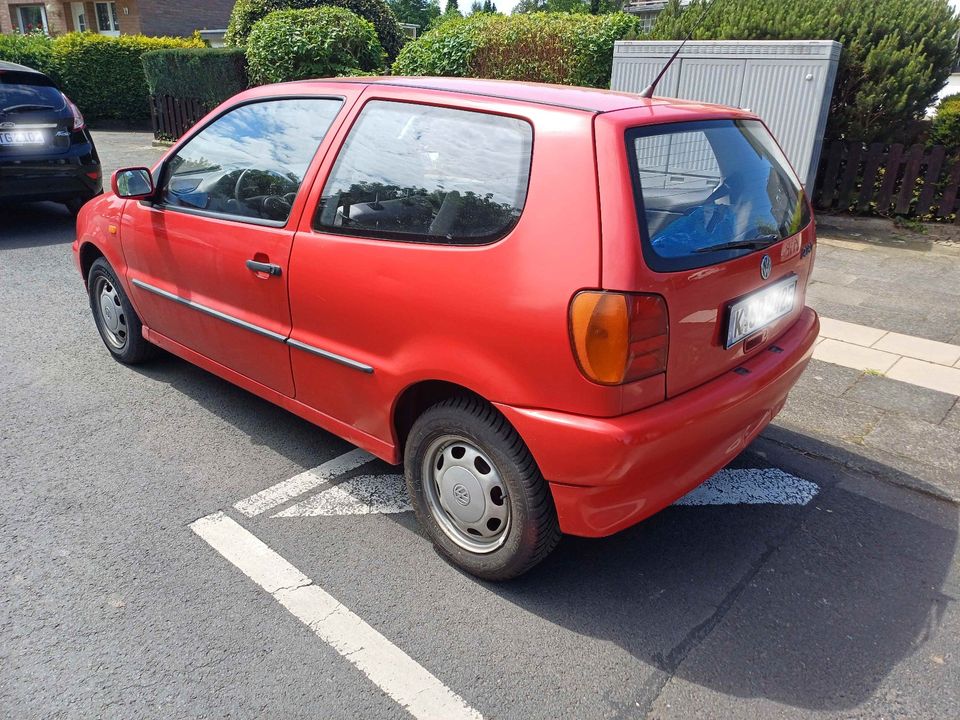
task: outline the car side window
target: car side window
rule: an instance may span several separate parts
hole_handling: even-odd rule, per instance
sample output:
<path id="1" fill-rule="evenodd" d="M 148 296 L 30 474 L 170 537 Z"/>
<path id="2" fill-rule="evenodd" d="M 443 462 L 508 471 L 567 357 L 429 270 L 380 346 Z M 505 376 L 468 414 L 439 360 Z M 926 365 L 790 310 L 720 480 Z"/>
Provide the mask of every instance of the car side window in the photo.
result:
<path id="1" fill-rule="evenodd" d="M 342 105 L 342 100 L 325 98 L 291 98 L 250 103 L 232 109 L 203 129 L 180 148 L 167 165 L 161 196 L 161 202 L 169 206 L 246 219 L 252 219 L 280 224 L 285 223 L 308 166 Z"/>
<path id="2" fill-rule="evenodd" d="M 371 101 L 364 107 L 345 142 L 323 190 L 314 219 L 315 230 L 407 241 L 455 244 L 482 244 L 499 239 L 516 224 L 526 201 L 532 150 L 532 128 L 528 122 L 515 118 L 472 111 L 390 101 Z"/>

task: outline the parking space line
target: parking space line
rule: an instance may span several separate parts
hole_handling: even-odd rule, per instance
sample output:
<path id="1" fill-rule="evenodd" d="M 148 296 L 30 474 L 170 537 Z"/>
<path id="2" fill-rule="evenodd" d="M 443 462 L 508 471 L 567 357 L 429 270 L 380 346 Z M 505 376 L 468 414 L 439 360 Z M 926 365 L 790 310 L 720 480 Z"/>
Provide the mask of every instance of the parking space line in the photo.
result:
<path id="1" fill-rule="evenodd" d="M 226 559 L 271 595 L 290 612 L 362 672 L 385 693 L 408 711 L 412 716 L 421 720 L 482 720 L 482 716 L 439 680 L 355 614 L 318 586 L 308 577 L 235 521 L 220 511 L 199 519 L 190 525 L 191 529 Z"/>
<path id="2" fill-rule="evenodd" d="M 329 480 L 352 470 L 376 458 L 362 449 L 355 449 L 342 455 L 263 490 L 234 504 L 234 508 L 247 517 L 253 517 L 260 514 L 315 488 Z"/>

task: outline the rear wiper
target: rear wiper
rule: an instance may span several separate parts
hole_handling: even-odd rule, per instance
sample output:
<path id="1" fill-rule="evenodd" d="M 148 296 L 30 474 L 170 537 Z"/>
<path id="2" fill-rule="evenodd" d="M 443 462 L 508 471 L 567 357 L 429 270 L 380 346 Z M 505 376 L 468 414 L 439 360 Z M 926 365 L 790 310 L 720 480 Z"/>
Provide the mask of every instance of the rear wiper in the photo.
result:
<path id="1" fill-rule="evenodd" d="M 48 105 L 26 104 L 16 105 L 10 106 L 0 109 L 0 112 L 21 112 L 30 111 L 53 110 L 58 109 Z"/>
<path id="2" fill-rule="evenodd" d="M 733 249 L 761 249 L 769 246 L 779 241 L 779 235 L 773 234 L 761 235 L 749 240 L 734 241 L 717 244 L 696 249 L 695 252 L 701 253 Z"/>

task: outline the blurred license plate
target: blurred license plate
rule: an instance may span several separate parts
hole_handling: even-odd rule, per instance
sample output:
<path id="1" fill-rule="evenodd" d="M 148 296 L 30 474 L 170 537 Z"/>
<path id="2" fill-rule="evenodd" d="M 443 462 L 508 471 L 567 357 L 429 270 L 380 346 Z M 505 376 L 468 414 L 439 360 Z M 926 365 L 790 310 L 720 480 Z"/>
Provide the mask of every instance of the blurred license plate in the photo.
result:
<path id="1" fill-rule="evenodd" d="M 794 275 L 753 293 L 734 303 L 730 306 L 725 348 L 729 348 L 750 335 L 791 312 L 794 306 L 798 278 Z"/>
<path id="2" fill-rule="evenodd" d="M 26 130 L 28 131 L 0 131 L 0 145 L 42 144 L 44 141 L 44 134 L 40 131 Z"/>

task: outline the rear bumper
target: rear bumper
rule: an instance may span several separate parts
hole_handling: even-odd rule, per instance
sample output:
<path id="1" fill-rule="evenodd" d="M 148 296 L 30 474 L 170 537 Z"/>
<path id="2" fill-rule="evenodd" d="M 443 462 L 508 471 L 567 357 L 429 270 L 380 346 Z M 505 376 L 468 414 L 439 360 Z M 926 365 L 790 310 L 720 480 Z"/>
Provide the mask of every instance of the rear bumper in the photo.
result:
<path id="1" fill-rule="evenodd" d="M 610 418 L 585 417 L 556 412 L 497 405 L 526 441 L 551 487 L 562 530 L 569 534 L 594 537 L 606 536 L 637 523 L 683 496 L 732 460 L 764 429 L 784 405 L 788 393 L 808 364 L 820 325 L 815 311 L 806 307 L 796 322 L 767 349 L 754 356 L 738 368 L 688 392 L 632 414 Z"/>
<path id="2" fill-rule="evenodd" d="M 66 153 L 59 155 L 24 157 L 15 160 L 7 158 L 0 159 L 0 201 L 9 201 L 25 202 L 43 200 L 67 200 L 73 198 L 88 199 L 102 192 L 102 176 L 100 162 L 92 144 L 73 147 Z"/>

